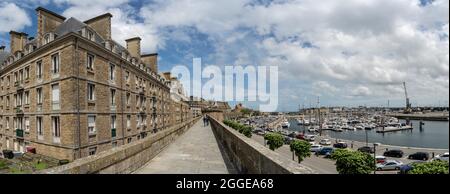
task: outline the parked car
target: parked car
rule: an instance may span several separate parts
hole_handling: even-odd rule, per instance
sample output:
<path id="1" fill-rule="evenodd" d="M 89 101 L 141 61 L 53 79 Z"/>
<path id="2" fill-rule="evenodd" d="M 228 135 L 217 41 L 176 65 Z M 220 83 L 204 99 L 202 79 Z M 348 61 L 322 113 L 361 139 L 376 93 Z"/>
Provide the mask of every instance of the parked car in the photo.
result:
<path id="1" fill-rule="evenodd" d="M 290 143 L 296 139 L 286 136 L 284 139 L 284 143 L 290 145 L 288 144 L 292 144 Z"/>
<path id="2" fill-rule="evenodd" d="M 417 160 L 422 160 L 427 161 L 429 158 L 429 154 L 425 152 L 417 152 L 413 154 L 410 154 L 410 156 L 409 154 L 408 159 Z"/>
<path id="3" fill-rule="evenodd" d="M 377 164 L 380 163 L 385 163 L 386 161 L 386 157 L 384 156 L 376 156 L 375 159 Z"/>
<path id="4" fill-rule="evenodd" d="M 386 162 L 381 164 L 377 164 L 376 167 L 377 171 L 388 170 L 400 170 L 403 164 L 402 162 L 395 160 L 387 160 Z"/>
<path id="5" fill-rule="evenodd" d="M 393 157 L 402 158 L 404 154 L 403 151 L 399 150 L 389 150 L 385 152 L 384 153 L 383 155 L 387 157 Z"/>
<path id="6" fill-rule="evenodd" d="M 292 138 L 296 138 L 298 136 L 297 132 L 293 132 L 288 135 L 288 136 Z"/>
<path id="7" fill-rule="evenodd" d="M 315 153 L 318 155 L 331 155 L 331 154 L 334 150 L 333 148 L 329 147 L 323 147 L 317 152 Z"/>
<path id="8" fill-rule="evenodd" d="M 331 140 L 329 139 L 323 139 L 321 140 L 320 140 L 319 144 L 322 145 L 331 145 Z"/>
<path id="9" fill-rule="evenodd" d="M 297 134 L 296 137 L 298 139 L 304 140 L 305 139 L 304 134 L 300 133 L 302 134 Z"/>
<path id="10" fill-rule="evenodd" d="M 374 153 L 375 151 L 373 147 L 365 146 L 363 147 L 358 148 L 358 151 L 366 153 Z"/>
<path id="11" fill-rule="evenodd" d="M 348 147 L 347 143 L 343 142 L 339 142 L 333 145 L 334 148 L 339 148 L 344 149 Z"/>
<path id="12" fill-rule="evenodd" d="M 321 145 L 313 144 L 315 145 L 311 145 L 310 151 L 313 152 L 317 152 L 321 150 L 322 146 Z"/>
<path id="13" fill-rule="evenodd" d="M 449 154 L 448 152 L 440 155 L 435 156 L 433 159 L 434 160 L 445 161 L 449 162 Z"/>
<path id="14" fill-rule="evenodd" d="M 315 141 L 315 137 L 317 136 L 313 135 L 305 135 L 304 138 L 304 140 L 311 141 Z"/>
<path id="15" fill-rule="evenodd" d="M 414 162 L 407 164 L 402 165 L 400 168 L 399 174 L 408 174 L 408 172 L 414 169 L 414 164 L 419 163 L 423 163 L 423 161 L 417 161 L 415 162 Z"/>

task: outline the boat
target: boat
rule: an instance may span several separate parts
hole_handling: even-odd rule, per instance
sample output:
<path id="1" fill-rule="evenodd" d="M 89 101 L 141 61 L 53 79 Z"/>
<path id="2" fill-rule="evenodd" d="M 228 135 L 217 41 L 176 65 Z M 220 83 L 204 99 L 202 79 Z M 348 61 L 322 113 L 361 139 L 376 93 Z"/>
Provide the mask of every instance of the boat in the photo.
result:
<path id="1" fill-rule="evenodd" d="M 376 131 L 378 133 L 382 133 L 398 131 L 407 130 L 411 130 L 414 128 L 410 125 L 406 125 L 405 123 L 390 123 L 385 127 L 381 128 Z"/>
<path id="2" fill-rule="evenodd" d="M 285 121 L 281 123 L 282 128 L 284 128 L 285 129 L 290 127 L 290 123 L 287 121 Z"/>
<path id="3" fill-rule="evenodd" d="M 296 119 L 298 125 L 303 125 L 303 121 L 300 119 Z"/>
<path id="4" fill-rule="evenodd" d="M 318 132 L 317 126 L 312 126 L 308 128 L 308 131 L 311 132 Z"/>
<path id="5" fill-rule="evenodd" d="M 303 123 L 302 124 L 306 126 L 309 126 L 310 125 L 310 121 L 307 119 L 303 120 Z"/>

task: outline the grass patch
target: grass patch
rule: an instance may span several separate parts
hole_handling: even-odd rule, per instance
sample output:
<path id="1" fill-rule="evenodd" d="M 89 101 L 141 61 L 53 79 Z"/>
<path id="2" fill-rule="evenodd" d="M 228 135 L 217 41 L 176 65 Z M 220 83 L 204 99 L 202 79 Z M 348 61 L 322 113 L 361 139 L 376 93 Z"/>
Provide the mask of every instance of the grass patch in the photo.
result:
<path id="1" fill-rule="evenodd" d="M 37 170 L 42 170 L 47 168 L 48 167 L 47 163 L 43 162 L 39 162 L 41 163 L 36 163 L 34 164 L 34 168 Z"/>
<path id="2" fill-rule="evenodd" d="M 30 174 L 31 172 L 24 170 L 18 169 L 20 168 L 10 167 L 9 169 L 11 174 Z"/>

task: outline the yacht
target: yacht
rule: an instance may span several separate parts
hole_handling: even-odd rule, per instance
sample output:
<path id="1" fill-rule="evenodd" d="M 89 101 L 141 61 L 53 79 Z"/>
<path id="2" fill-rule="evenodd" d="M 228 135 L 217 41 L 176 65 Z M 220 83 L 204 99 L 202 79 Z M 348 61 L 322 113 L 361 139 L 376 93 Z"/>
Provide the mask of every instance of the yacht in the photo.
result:
<path id="1" fill-rule="evenodd" d="M 285 129 L 290 127 L 290 123 L 288 121 L 283 121 L 285 122 L 282 122 L 281 126 L 283 126 L 281 127 Z"/>

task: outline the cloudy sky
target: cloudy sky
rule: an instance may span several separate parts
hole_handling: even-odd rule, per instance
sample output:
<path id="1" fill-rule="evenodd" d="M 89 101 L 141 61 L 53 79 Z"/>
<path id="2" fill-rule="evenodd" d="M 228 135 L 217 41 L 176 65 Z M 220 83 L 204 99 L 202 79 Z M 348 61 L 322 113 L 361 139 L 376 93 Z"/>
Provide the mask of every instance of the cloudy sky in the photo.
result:
<path id="1" fill-rule="evenodd" d="M 449 89 L 449 0 L 247 0 L 116 0 L 0 0 L 0 44 L 9 45 L 9 30 L 23 31 L 31 35 L 36 34 L 36 18 L 34 9 L 39 5 L 68 17 L 75 17 L 82 21 L 106 12 L 113 13 L 113 38 L 123 44 L 125 39 L 136 36 L 141 36 L 143 40 L 143 50 L 148 53 L 157 51 L 160 55 L 160 69 L 167 71 L 175 65 L 192 65 L 192 57 L 201 57 L 206 65 L 279 65 L 279 110 L 286 111 L 297 110 L 299 105 L 309 106 L 310 102 L 315 105 L 319 95 L 322 106 L 340 105 L 349 105 L 386 106 L 389 99 L 392 106 L 404 106 L 403 81 L 407 82 L 409 92 L 413 105 L 448 105 Z"/>

